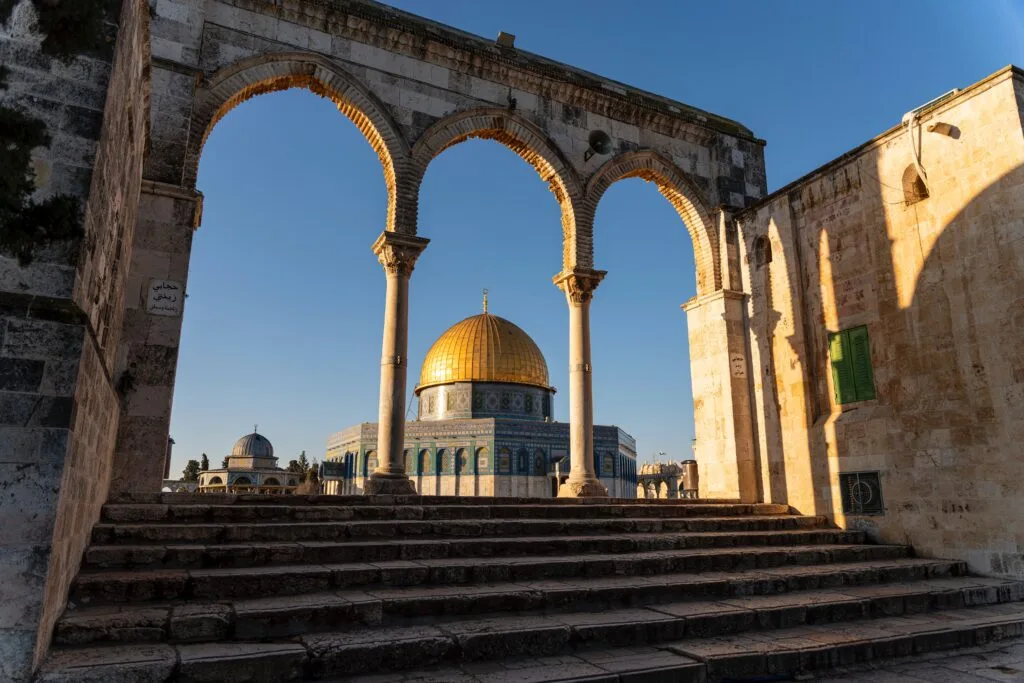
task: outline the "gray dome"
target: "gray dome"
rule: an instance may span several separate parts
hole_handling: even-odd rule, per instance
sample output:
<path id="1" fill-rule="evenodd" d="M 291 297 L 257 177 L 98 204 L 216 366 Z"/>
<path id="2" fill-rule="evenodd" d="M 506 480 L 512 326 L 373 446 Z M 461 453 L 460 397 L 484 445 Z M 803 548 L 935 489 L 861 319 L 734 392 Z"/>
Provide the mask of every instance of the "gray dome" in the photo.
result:
<path id="1" fill-rule="evenodd" d="M 232 456 L 245 457 L 259 457 L 266 458 L 273 457 L 274 450 L 272 445 L 267 438 L 255 432 L 254 432 L 239 439 L 235 444 L 232 450 Z"/>

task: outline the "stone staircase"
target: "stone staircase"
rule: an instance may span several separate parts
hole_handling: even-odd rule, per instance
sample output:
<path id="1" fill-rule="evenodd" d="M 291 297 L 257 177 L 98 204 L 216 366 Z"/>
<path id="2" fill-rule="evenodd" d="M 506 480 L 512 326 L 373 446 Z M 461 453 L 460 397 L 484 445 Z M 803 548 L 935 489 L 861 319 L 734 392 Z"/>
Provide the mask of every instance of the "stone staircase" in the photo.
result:
<path id="1" fill-rule="evenodd" d="M 909 547 L 867 544 L 862 532 L 829 528 L 822 517 L 792 515 L 785 506 L 740 504 L 727 501 L 668 501 L 411 497 L 290 497 L 160 494 L 125 496 L 106 504 L 38 681 L 104 682 L 350 680 L 397 681 L 572 681 L 609 682 L 737 680 L 775 675 L 775 679 L 878 659 L 974 645 L 1024 634 L 1024 582 L 969 577 L 962 562 L 914 558 Z"/>

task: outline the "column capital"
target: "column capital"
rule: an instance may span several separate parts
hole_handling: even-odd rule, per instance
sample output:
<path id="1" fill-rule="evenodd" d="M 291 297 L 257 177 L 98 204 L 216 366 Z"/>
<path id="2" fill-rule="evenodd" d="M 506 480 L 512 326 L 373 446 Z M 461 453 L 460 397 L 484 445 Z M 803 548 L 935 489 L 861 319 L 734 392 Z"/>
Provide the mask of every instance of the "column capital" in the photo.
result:
<path id="1" fill-rule="evenodd" d="M 605 276 L 607 271 L 579 269 L 575 269 L 568 271 L 562 271 L 552 278 L 553 283 L 565 293 L 567 298 L 572 304 L 579 305 L 587 303 L 592 299 L 593 293 Z"/>
<path id="2" fill-rule="evenodd" d="M 416 260 L 429 243 L 429 239 L 385 230 L 373 243 L 372 249 L 387 273 L 407 276 L 412 273 Z"/>

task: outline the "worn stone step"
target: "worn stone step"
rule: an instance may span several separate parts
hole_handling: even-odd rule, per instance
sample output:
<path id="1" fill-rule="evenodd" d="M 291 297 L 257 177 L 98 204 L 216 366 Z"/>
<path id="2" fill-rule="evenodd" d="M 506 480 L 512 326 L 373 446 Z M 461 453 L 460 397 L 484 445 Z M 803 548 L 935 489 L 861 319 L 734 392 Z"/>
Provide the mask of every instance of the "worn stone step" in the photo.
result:
<path id="1" fill-rule="evenodd" d="M 343 677 L 349 683 L 403 683 L 435 681 L 450 683 L 638 683 L 719 683 L 723 681 L 798 680 L 817 674 L 827 676 L 832 669 L 859 665 L 885 659 L 930 653 L 1018 638 L 1024 633 L 1024 608 L 1020 603 L 906 617 L 884 618 L 837 628 L 833 625 L 807 626 L 798 628 L 692 640 L 648 646 L 585 650 L 548 657 L 513 657 L 481 662 L 462 662 L 389 673 Z M 890 677 L 886 681 L 904 680 Z"/>
<path id="2" fill-rule="evenodd" d="M 601 518 L 728 517 L 755 515 L 788 515 L 788 506 L 769 504 L 719 504 L 691 503 L 683 505 L 645 505 L 629 504 L 559 505 L 543 504 L 515 505 L 505 504 L 483 505 L 474 504 L 392 505 L 273 504 L 255 503 L 215 504 L 204 497 L 189 504 L 107 504 L 103 508 L 101 521 L 105 523 L 177 523 L 188 522 L 211 523 L 268 521 L 295 522 L 365 520 L 525 519 L 597 519 Z"/>
<path id="3" fill-rule="evenodd" d="M 241 567 L 154 569 L 127 571 L 105 570 L 80 573 L 73 586 L 71 596 L 74 603 L 135 602 L 192 598 L 206 599 L 244 597 L 256 594 L 289 595 L 332 588 L 350 588 L 379 584 L 390 586 L 440 585 L 617 576 L 656 576 L 661 574 L 735 571 L 774 568 L 789 575 L 793 586 L 814 587 L 814 565 L 859 562 L 882 562 L 900 560 L 910 555 L 907 546 L 837 545 L 825 546 L 758 547 L 656 551 L 619 554 L 584 554 L 567 557 L 535 556 L 484 558 L 438 558 L 276 566 L 258 562 Z M 259 559 L 261 553 L 246 555 L 247 560 Z"/>
<path id="4" fill-rule="evenodd" d="M 433 539 L 348 542 L 313 541 L 282 543 L 103 545 L 92 545 L 86 550 L 84 570 L 116 568 L 197 568 L 262 566 L 274 565 L 433 559 L 431 558 L 517 557 L 535 555 L 584 557 L 597 554 L 634 554 L 640 552 L 698 549 L 718 550 L 733 547 L 780 547 L 815 545 L 828 546 L 858 543 L 864 539 L 860 532 L 842 532 L 826 530 L 818 532 L 775 532 L 713 533 L 607 536 L 462 539 L 453 540 Z"/>
<path id="5" fill-rule="evenodd" d="M 229 591 L 208 586 L 204 602 L 107 606 L 70 610 L 57 623 L 54 642 L 63 645 L 80 645 L 103 641 L 177 641 L 284 637 L 320 631 L 399 622 L 405 619 L 532 610 L 560 611 L 605 609 L 695 599 L 726 599 L 824 589 L 844 589 L 957 577 L 965 572 L 965 564 L 953 561 L 908 559 L 902 560 L 848 563 L 806 567 L 798 574 L 784 568 L 704 574 L 673 574 L 512 582 L 490 584 L 398 587 L 381 585 L 302 595 L 252 599 L 253 592 L 243 582 L 230 584 Z M 228 582 L 238 574 L 222 576 Z M 228 601 L 228 595 L 240 596 Z"/>
<path id="6" fill-rule="evenodd" d="M 111 493 L 107 504 L 184 505 L 194 504 L 284 506 L 304 505 L 377 506 L 484 506 L 489 505 L 512 506 L 574 506 L 631 505 L 644 507 L 651 506 L 701 506 L 714 505 L 746 506 L 748 511 L 740 514 L 750 514 L 751 506 L 771 505 L 778 509 L 787 509 L 786 505 L 757 503 L 742 503 L 737 499 L 648 499 L 626 498 L 545 498 L 527 497 L 396 495 L 298 495 L 281 496 L 277 494 L 191 493 L 168 493 L 123 491 Z"/>
<path id="7" fill-rule="evenodd" d="M 966 578 L 793 594 L 750 597 L 719 601 L 689 601 L 639 608 L 437 621 L 431 625 L 392 626 L 307 634 L 290 641 L 177 645 L 173 650 L 184 665 L 230 667 L 234 675 L 273 663 L 279 680 L 299 677 L 299 670 L 314 679 L 414 668 L 446 662 L 480 662 L 519 656 L 541 657 L 658 644 L 665 650 L 705 663 L 710 680 L 759 676 L 789 668 L 802 670 L 875 655 L 877 650 L 888 656 L 948 647 L 969 646 L 998 634 L 1024 632 L 1024 608 L 1018 603 L 1004 602 L 1021 598 L 1021 582 Z M 808 628 L 819 637 L 799 645 L 800 639 L 808 638 Z M 820 654 L 821 645 L 835 649 L 826 658 Z"/>
<path id="8" fill-rule="evenodd" d="M 802 530 L 823 528 L 827 520 L 822 516 L 777 515 L 704 518 L 627 518 L 550 520 L 544 519 L 404 520 L 319 522 L 189 523 L 96 524 L 93 530 L 92 542 L 96 544 L 136 543 L 191 543 L 277 542 L 329 540 L 333 541 L 404 537 L 433 538 L 460 537 L 502 537 L 517 536 L 617 534 L 629 533 L 730 532 Z"/>

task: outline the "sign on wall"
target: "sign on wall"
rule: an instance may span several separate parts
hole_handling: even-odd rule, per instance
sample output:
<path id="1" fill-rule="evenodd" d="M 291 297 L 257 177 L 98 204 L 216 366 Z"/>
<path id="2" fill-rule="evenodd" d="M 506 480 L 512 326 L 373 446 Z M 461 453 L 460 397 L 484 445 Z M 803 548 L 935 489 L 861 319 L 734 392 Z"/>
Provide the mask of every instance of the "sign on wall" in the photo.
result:
<path id="1" fill-rule="evenodd" d="M 146 311 L 150 314 L 173 317 L 178 317 L 182 315 L 184 296 L 184 286 L 180 282 L 164 280 L 151 280 L 148 289 L 146 304 Z"/>

